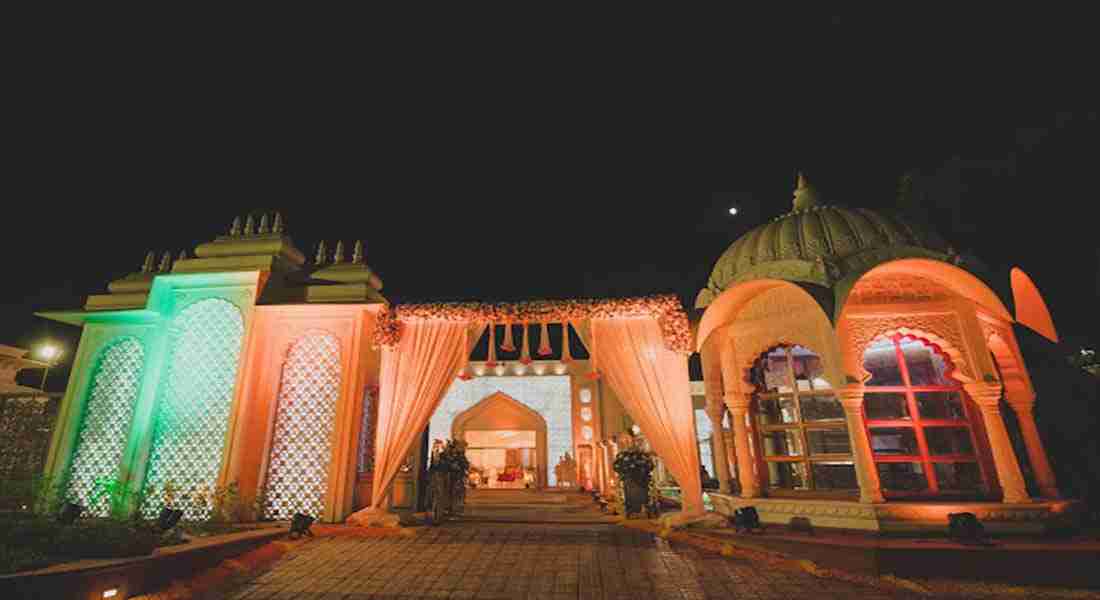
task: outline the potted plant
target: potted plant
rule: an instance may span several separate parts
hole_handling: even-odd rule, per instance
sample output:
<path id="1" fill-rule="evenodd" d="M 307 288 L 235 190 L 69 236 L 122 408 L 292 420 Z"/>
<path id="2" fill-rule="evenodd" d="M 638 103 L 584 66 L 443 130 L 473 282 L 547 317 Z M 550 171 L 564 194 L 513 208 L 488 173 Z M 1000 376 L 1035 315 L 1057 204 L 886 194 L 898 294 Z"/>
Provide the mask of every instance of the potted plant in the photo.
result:
<path id="1" fill-rule="evenodd" d="M 432 502 L 432 523 L 440 524 L 447 514 L 461 513 L 470 469 L 470 464 L 465 454 L 466 443 L 449 439 L 446 444 L 434 451 L 429 469 L 430 474 Z"/>
<path id="2" fill-rule="evenodd" d="M 621 480 L 624 492 L 624 509 L 627 516 L 638 513 L 648 504 L 649 486 L 655 464 L 651 455 L 640 448 L 632 447 L 619 452 L 614 461 L 613 468 Z"/>

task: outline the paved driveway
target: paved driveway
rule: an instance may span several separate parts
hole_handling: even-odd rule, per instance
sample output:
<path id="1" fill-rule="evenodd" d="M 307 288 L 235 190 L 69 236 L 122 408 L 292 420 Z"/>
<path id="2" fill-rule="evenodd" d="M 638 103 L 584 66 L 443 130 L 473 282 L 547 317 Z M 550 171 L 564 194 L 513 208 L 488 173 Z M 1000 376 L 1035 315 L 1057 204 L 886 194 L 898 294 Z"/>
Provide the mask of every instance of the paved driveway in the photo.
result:
<path id="1" fill-rule="evenodd" d="M 768 570 L 752 562 L 723 557 L 667 541 L 644 532 L 609 524 L 527 524 L 459 522 L 419 531 L 414 537 L 321 537 L 293 551 L 272 568 L 228 594 L 228 598 L 243 600 L 280 599 L 338 599 L 353 600 L 415 598 L 514 599 L 526 598 L 567 599 L 755 599 L 850 599 L 919 598 L 915 594 L 883 591 L 797 572 Z"/>

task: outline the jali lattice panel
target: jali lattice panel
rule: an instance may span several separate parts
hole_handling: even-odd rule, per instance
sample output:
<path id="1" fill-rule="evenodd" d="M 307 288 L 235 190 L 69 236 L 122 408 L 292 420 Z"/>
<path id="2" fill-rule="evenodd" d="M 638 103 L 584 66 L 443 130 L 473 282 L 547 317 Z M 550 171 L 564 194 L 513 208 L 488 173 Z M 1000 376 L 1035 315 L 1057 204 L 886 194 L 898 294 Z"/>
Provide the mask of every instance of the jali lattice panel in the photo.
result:
<path id="1" fill-rule="evenodd" d="M 85 507 L 86 511 L 97 516 L 106 516 L 109 511 L 108 496 L 97 492 L 100 483 L 108 483 L 116 477 L 127 442 L 141 382 L 144 359 L 144 351 L 140 342 L 133 338 L 124 338 L 111 344 L 103 351 L 93 374 L 69 473 L 67 497 Z"/>
<path id="2" fill-rule="evenodd" d="M 334 336 L 321 332 L 310 332 L 291 345 L 283 368 L 276 418 L 264 494 L 264 511 L 266 518 L 289 519 L 297 512 L 317 517 L 323 510 L 332 450 L 332 441 L 341 375 L 339 342 Z"/>
<path id="3" fill-rule="evenodd" d="M 170 493 L 173 505 L 184 510 L 184 519 L 199 520 L 212 516 L 212 501 L 222 460 L 243 334 L 243 317 L 233 304 L 221 299 L 206 299 L 187 307 L 175 318 L 172 327 L 173 347 L 157 407 L 154 439 L 145 486 L 146 499 L 142 509 L 147 517 L 154 518 Z"/>

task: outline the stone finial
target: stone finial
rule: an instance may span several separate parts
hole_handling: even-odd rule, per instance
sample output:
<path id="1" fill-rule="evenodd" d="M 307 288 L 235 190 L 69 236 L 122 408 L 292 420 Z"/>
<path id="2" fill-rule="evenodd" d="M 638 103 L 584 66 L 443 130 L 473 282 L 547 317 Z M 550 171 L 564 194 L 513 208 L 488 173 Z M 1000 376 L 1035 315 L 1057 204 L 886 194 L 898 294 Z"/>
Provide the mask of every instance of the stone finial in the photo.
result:
<path id="1" fill-rule="evenodd" d="M 272 233 L 277 234 L 282 234 L 284 230 L 284 225 L 282 217 L 280 212 L 274 212 L 274 218 L 272 228 Z"/>
<path id="2" fill-rule="evenodd" d="M 158 272 L 165 273 L 171 271 L 172 260 L 172 256 L 171 251 L 166 251 L 162 257 L 158 268 Z"/>
<path id="3" fill-rule="evenodd" d="M 352 263 L 357 264 L 362 264 L 364 260 L 364 246 L 362 240 L 357 240 L 354 246 L 353 251 Z"/>
<path id="4" fill-rule="evenodd" d="M 154 267 L 156 259 L 154 251 L 149 251 L 146 256 L 141 270 L 142 273 L 148 273 L 153 272 Z"/>
<path id="5" fill-rule="evenodd" d="M 255 223 L 253 215 L 249 214 L 247 217 L 243 231 L 243 235 L 248 236 L 254 235 L 255 229 Z"/>
<path id="6" fill-rule="evenodd" d="M 342 240 L 341 241 L 337 241 L 335 249 L 334 258 L 334 264 L 340 264 L 344 262 L 344 244 Z"/>
<path id="7" fill-rule="evenodd" d="M 266 234 L 270 232 L 269 226 L 268 215 L 265 213 L 260 216 L 258 234 Z"/>
<path id="8" fill-rule="evenodd" d="M 810 183 L 803 173 L 799 172 L 797 176 L 797 184 L 794 194 L 793 209 L 796 211 L 803 211 L 808 210 L 818 205 L 818 195 L 816 190 Z"/>
<path id="9" fill-rule="evenodd" d="M 242 229 L 241 219 L 238 215 L 233 221 L 229 233 L 230 236 L 240 236 Z"/>
<path id="10" fill-rule="evenodd" d="M 321 265 L 325 264 L 327 257 L 327 250 L 326 243 L 323 239 L 318 245 L 315 260 L 315 265 Z"/>

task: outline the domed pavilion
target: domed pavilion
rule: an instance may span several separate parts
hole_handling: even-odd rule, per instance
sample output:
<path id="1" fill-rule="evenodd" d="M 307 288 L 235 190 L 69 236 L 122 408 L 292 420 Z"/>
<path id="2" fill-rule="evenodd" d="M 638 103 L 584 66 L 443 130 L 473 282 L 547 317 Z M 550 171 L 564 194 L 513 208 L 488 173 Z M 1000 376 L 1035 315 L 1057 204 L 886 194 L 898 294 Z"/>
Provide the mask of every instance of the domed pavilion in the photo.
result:
<path id="1" fill-rule="evenodd" d="M 788 524 L 796 518 L 817 526 L 870 530 L 943 527 L 948 512 L 970 511 L 995 529 L 1038 529 L 1057 507 L 1058 489 L 1032 414 L 1036 396 L 1014 334 L 1013 324 L 1025 325 L 1054 342 L 1058 337 L 1041 295 L 1024 271 L 1013 269 L 1005 294 L 980 268 L 970 267 L 932 228 L 902 213 L 834 206 L 823 203 L 814 187 L 800 175 L 791 212 L 749 231 L 722 254 L 695 305 L 703 311 L 696 338 L 703 365 L 707 412 L 715 431 L 729 430 L 713 438 L 717 470 L 722 489 L 711 497 L 717 509 L 726 513 L 753 504 L 765 522 Z"/>

